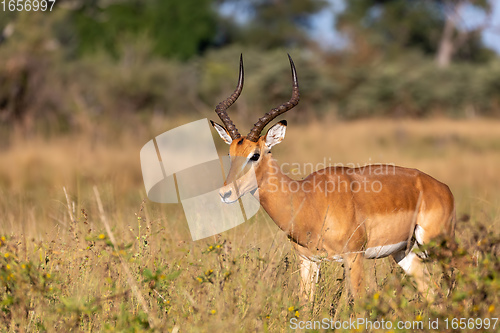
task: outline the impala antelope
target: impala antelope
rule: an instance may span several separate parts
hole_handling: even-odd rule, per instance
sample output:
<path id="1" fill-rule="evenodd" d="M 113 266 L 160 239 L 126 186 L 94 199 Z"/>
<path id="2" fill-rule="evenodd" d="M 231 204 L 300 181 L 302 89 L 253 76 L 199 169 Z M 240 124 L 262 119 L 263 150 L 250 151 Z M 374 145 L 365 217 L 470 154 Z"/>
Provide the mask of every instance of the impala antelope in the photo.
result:
<path id="1" fill-rule="evenodd" d="M 428 291 L 429 274 L 420 256 L 411 250 L 441 235 L 454 236 L 455 216 L 454 199 L 449 187 L 419 170 L 386 165 L 386 172 L 365 172 L 366 168 L 331 167 L 314 172 L 302 180 L 294 180 L 284 174 L 271 153 L 271 149 L 284 139 L 287 123 L 282 120 L 270 128 L 265 135 L 260 135 L 264 128 L 275 118 L 299 104 L 299 90 L 297 74 L 292 58 L 288 55 L 292 74 L 292 95 L 289 101 L 271 110 L 261 117 L 246 136 L 241 136 L 227 113 L 227 109 L 237 100 L 243 88 L 244 76 L 243 62 L 241 56 L 238 85 L 232 95 L 217 105 L 215 110 L 224 126 L 211 122 L 222 139 L 228 144 L 231 164 L 226 181 L 220 191 L 222 202 L 233 203 L 246 193 L 257 193 L 261 205 L 280 229 L 284 231 L 292 242 L 301 260 L 302 291 L 312 299 L 314 290 L 313 278 L 318 271 L 320 261 L 342 261 L 344 265 L 351 292 L 355 296 L 364 291 L 363 260 L 392 256 L 405 272 L 415 279 L 418 290 L 425 295 Z M 360 187 L 361 182 L 377 185 L 375 190 L 367 190 Z M 328 186 L 318 186 L 313 184 L 328 184 L 335 186 L 335 190 L 326 190 Z"/>

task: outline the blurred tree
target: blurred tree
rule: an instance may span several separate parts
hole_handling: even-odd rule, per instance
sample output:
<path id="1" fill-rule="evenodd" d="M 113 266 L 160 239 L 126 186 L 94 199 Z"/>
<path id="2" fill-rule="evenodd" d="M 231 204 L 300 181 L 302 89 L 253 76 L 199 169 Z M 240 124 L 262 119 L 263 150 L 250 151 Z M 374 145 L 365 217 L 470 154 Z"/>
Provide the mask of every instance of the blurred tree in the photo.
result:
<path id="1" fill-rule="evenodd" d="M 187 59 L 194 55 L 198 54 L 208 46 L 213 43 L 216 32 L 217 14 L 212 0 L 185 0 L 181 1 L 169 0 L 149 0 L 145 1 L 135 0 L 116 1 L 92 0 L 90 1 L 81 1 L 80 8 L 74 13 L 74 17 L 79 51 L 84 53 L 93 51 L 103 48 L 115 55 L 117 54 L 117 41 L 125 35 L 147 36 L 152 40 L 154 52 L 162 56 L 183 59 Z"/>
<path id="2" fill-rule="evenodd" d="M 338 17 L 337 28 L 350 36 L 353 41 L 362 41 L 392 56 L 404 54 L 400 51 L 404 48 L 410 48 L 418 50 L 425 54 L 434 56 L 438 59 L 438 63 L 442 68 L 450 62 L 452 57 L 470 61 L 481 61 L 487 59 L 491 52 L 484 48 L 481 41 L 480 31 L 485 26 L 479 26 L 473 29 L 468 29 L 459 21 L 460 11 L 466 5 L 487 14 L 491 12 L 491 4 L 486 0 L 352 0 L 346 2 L 346 10 Z"/>
<path id="3" fill-rule="evenodd" d="M 488 25 L 491 18 L 492 10 L 491 3 L 486 0 L 441 0 L 443 7 L 443 11 L 446 17 L 439 44 L 439 47 L 436 56 L 436 60 L 439 67 L 443 68 L 449 65 L 454 54 L 458 53 L 457 56 L 464 56 L 464 52 L 468 52 L 470 56 L 470 51 L 477 51 L 482 48 L 480 35 L 483 29 Z M 460 28 L 460 19 L 466 6 L 471 6 L 471 5 L 482 10 L 486 13 L 484 23 L 471 29 Z M 479 52 L 480 57 L 485 52 Z"/>
<path id="4" fill-rule="evenodd" d="M 307 34 L 307 29 L 311 28 L 312 16 L 325 8 L 329 2 L 325 0 L 251 0 L 247 1 L 237 0 L 223 0 L 218 3 L 233 6 L 236 16 L 245 17 L 245 24 L 233 25 L 237 30 L 227 32 L 232 36 L 231 40 L 238 40 L 253 47 L 257 47 L 267 49 L 278 47 L 297 47 L 306 45 L 311 41 Z"/>

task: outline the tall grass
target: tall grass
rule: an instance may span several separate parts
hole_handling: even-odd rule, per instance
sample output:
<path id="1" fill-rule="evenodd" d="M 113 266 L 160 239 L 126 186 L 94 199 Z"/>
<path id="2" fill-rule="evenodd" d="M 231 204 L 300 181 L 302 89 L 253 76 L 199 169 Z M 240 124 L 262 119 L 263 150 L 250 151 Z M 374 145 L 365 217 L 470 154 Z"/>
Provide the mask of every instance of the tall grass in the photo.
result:
<path id="1" fill-rule="evenodd" d="M 347 302 L 343 279 L 343 270 L 340 264 L 323 264 L 314 302 L 305 305 L 299 293 L 298 260 L 285 236 L 262 210 L 249 222 L 225 233 L 196 242 L 191 243 L 182 209 L 174 205 L 158 205 L 145 200 L 138 153 L 142 145 L 150 139 L 151 129 L 129 129 L 132 135 L 112 138 L 103 133 L 95 137 L 85 134 L 49 139 L 12 137 L 10 144 L 0 150 L 0 287 L 0 331 L 11 332 L 95 331 L 244 332 L 285 332 L 290 330 L 290 320 L 352 319 L 361 316 L 371 320 L 408 321 L 422 322 L 427 329 L 428 320 L 440 319 L 440 331 L 452 331 L 451 318 L 498 318 L 500 286 L 500 232 L 500 178 L 495 167 L 500 164 L 500 123 L 482 120 L 472 121 L 431 120 L 425 121 L 397 121 L 374 120 L 343 123 L 290 124 L 286 139 L 272 151 L 280 163 L 318 163 L 323 161 L 347 164 L 387 162 L 419 169 L 448 184 L 455 195 L 459 220 L 456 234 L 458 246 L 449 246 L 443 239 L 427 247 L 432 259 L 427 264 L 432 274 L 433 285 L 438 295 L 436 304 L 430 305 L 418 295 L 411 279 L 390 258 L 365 263 L 369 289 L 365 298 L 353 304 Z M 448 317 L 450 325 L 447 330 L 443 325 Z M 226 146 L 220 145 L 220 153 L 226 153 Z"/>

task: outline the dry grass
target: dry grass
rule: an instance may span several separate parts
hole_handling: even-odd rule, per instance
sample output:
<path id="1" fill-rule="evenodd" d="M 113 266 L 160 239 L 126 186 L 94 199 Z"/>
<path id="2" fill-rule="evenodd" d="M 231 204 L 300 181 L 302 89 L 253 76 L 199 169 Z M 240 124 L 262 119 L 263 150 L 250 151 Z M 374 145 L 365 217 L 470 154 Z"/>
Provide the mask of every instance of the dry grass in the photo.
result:
<path id="1" fill-rule="evenodd" d="M 50 139 L 13 137 L 11 144 L 0 150 L 0 215 L 1 219 L 0 272 L 0 331 L 137 331 L 148 330 L 185 332 L 190 331 L 287 331 L 291 317 L 320 320 L 324 318 L 350 319 L 352 310 L 343 297 L 342 269 L 339 264 L 325 265 L 314 305 L 302 309 L 298 291 L 299 281 L 296 258 L 285 237 L 262 211 L 251 221 L 224 234 L 194 243 L 189 241 L 185 219 L 180 207 L 142 202 L 145 197 L 139 161 L 139 150 L 153 135 L 169 129 L 168 125 L 160 130 L 129 129 L 132 134 L 115 138 L 97 133 Z M 383 162 L 417 168 L 448 184 L 456 196 L 458 216 L 465 216 L 456 229 L 460 248 L 448 250 L 431 263 L 433 278 L 443 296 L 438 305 L 429 306 L 417 296 L 411 282 L 390 259 L 369 261 L 370 294 L 360 305 L 368 319 L 413 320 L 427 318 L 465 317 L 484 318 L 498 317 L 500 285 L 498 251 L 500 216 L 500 178 L 494 168 L 500 164 L 500 122 L 487 120 L 457 121 L 448 120 L 404 121 L 373 120 L 347 123 L 326 122 L 302 126 L 290 124 L 285 141 L 274 149 L 274 156 L 282 163 L 328 163 L 359 164 Z M 452 286 L 446 277 L 448 258 L 461 255 L 469 267 L 460 274 Z M 104 210 L 99 211 L 93 185 L 98 187 Z M 111 232 L 105 230 L 101 217 L 109 221 Z M 69 204 L 64 197 L 63 185 L 69 191 Z M 226 146 L 218 142 L 221 154 L 226 152 Z M 128 270 L 134 281 L 127 277 Z"/>

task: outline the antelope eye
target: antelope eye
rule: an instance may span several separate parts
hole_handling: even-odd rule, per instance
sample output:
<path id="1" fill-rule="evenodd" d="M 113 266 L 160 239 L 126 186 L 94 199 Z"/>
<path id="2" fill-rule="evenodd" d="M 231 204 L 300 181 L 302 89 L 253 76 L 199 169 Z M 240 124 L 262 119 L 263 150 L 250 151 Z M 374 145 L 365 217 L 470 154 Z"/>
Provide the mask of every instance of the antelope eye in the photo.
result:
<path id="1" fill-rule="evenodd" d="M 255 153 L 250 159 L 252 161 L 258 161 L 260 157 L 260 154 L 259 153 Z"/>

